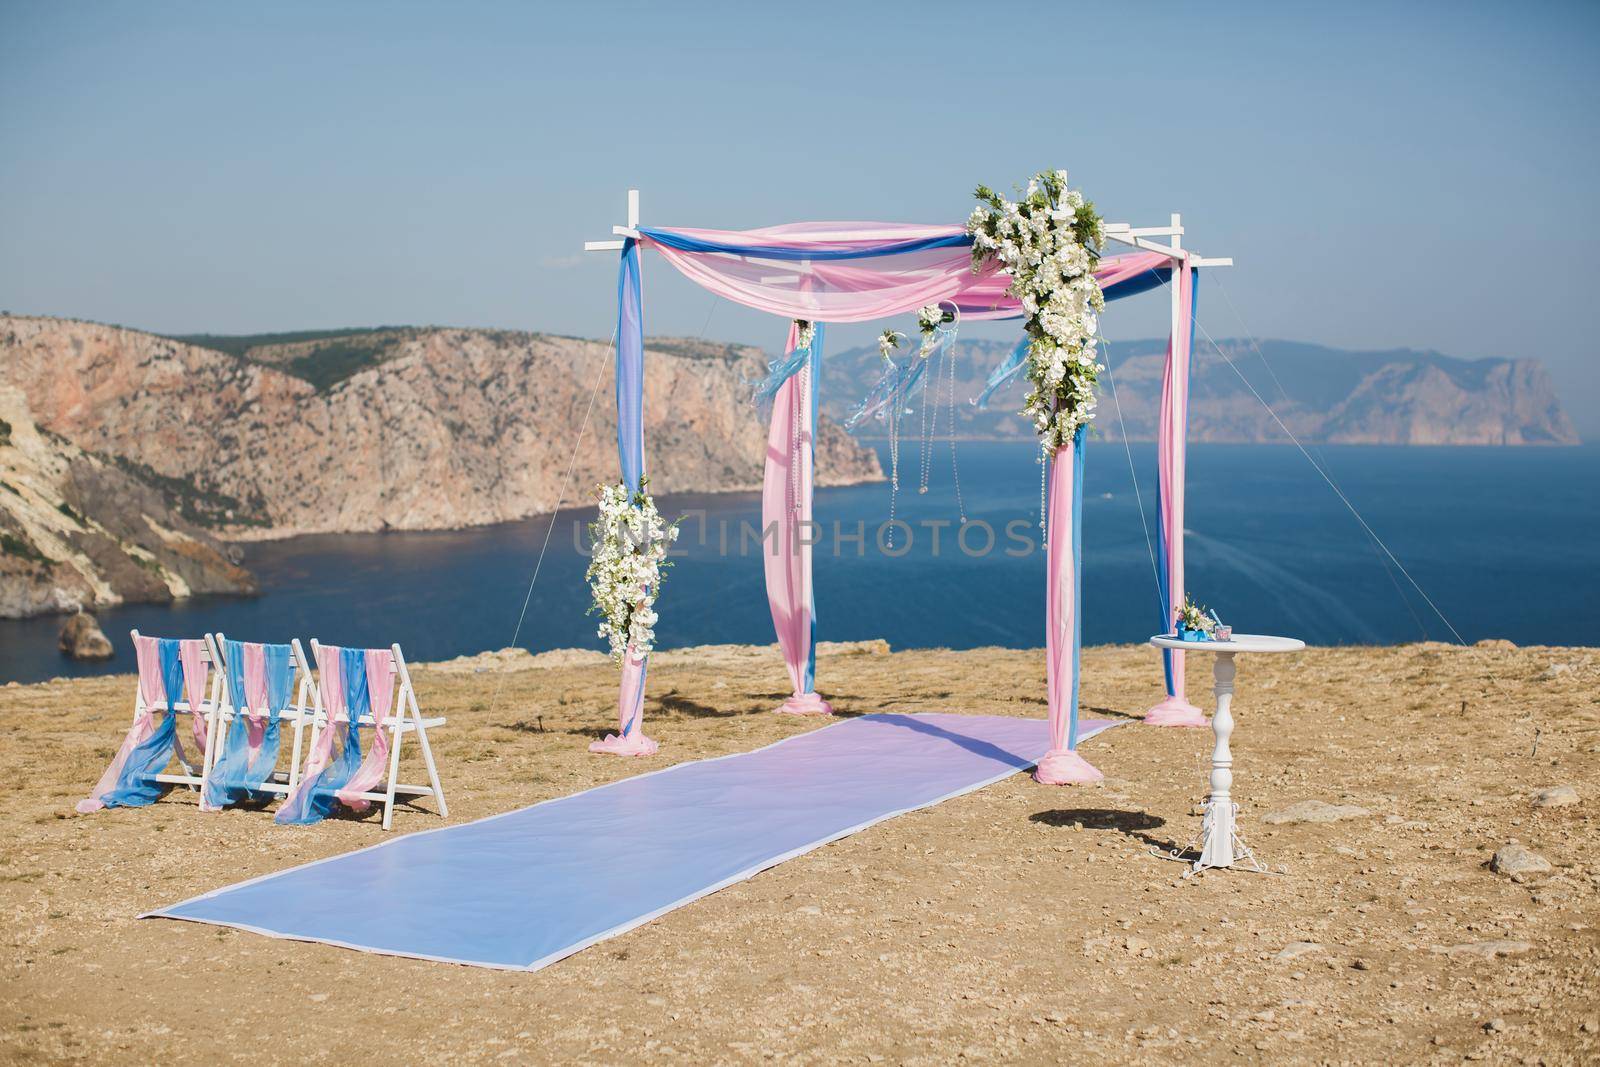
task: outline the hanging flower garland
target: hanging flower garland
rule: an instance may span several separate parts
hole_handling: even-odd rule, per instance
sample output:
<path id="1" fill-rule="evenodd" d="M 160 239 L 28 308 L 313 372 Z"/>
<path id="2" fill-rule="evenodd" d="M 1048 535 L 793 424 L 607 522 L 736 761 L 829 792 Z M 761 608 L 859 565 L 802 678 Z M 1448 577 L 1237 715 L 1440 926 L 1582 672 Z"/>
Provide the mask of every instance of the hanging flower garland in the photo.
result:
<path id="1" fill-rule="evenodd" d="M 1079 191 L 1067 188 L 1067 172 L 1056 170 L 1035 174 L 1018 202 L 1010 202 L 983 185 L 975 191 L 979 204 L 968 219 L 967 230 L 973 239 L 972 260 L 974 274 L 996 266 L 1013 278 L 1007 292 L 1022 303 L 1029 343 L 1027 376 L 1033 384 L 1021 413 L 1032 421 L 1047 455 L 1068 444 L 1078 430 L 1094 418 L 1096 379 L 1103 366 L 1097 362 L 1097 313 L 1103 310 L 1104 298 L 1094 274 L 1103 238 L 1101 218 Z"/>
<path id="2" fill-rule="evenodd" d="M 813 321 L 801 319 L 795 319 L 794 324 L 796 328 L 797 339 L 795 347 L 795 351 L 809 350 L 814 340 L 816 327 Z"/>
<path id="3" fill-rule="evenodd" d="M 631 495 L 623 483 L 597 486 L 599 516 L 590 526 L 592 553 L 586 576 L 591 584 L 592 604 L 588 613 L 602 616 L 597 635 L 609 639 L 611 656 L 620 663 L 630 646 L 636 657 L 647 656 L 653 647 L 657 617 L 653 606 L 670 563 L 667 553 L 678 535 L 677 523 L 664 523 L 647 488 L 648 476 Z"/>

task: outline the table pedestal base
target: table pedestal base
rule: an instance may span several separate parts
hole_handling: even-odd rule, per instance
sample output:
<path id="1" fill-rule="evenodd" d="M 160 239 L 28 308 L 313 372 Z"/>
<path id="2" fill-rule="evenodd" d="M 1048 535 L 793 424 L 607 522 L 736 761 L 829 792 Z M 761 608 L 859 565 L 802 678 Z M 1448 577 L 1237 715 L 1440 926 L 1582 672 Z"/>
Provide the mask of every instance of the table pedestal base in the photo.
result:
<path id="1" fill-rule="evenodd" d="M 1207 804 L 1199 837 L 1188 846 L 1163 854 L 1161 858 L 1190 863 L 1190 868 L 1183 873 L 1186 878 L 1208 869 L 1238 869 L 1267 874 L 1274 873 L 1261 863 L 1238 833 L 1236 828 L 1237 804 L 1227 801 L 1209 800 Z M 1191 861 L 1187 857 L 1196 853 L 1199 857 Z"/>
<path id="2" fill-rule="evenodd" d="M 1238 866 L 1260 873 L 1269 873 L 1238 835 L 1236 827 L 1238 805 L 1231 800 L 1232 758 L 1229 742 L 1234 725 L 1231 709 L 1236 671 L 1233 652 L 1218 652 L 1214 664 L 1214 693 L 1217 705 L 1211 723 L 1215 738 L 1209 792 L 1198 845 L 1200 854 L 1186 873 L 1185 878 L 1206 869 L 1223 869 Z M 1195 850 L 1193 846 L 1167 854 L 1164 858 L 1181 859 Z"/>

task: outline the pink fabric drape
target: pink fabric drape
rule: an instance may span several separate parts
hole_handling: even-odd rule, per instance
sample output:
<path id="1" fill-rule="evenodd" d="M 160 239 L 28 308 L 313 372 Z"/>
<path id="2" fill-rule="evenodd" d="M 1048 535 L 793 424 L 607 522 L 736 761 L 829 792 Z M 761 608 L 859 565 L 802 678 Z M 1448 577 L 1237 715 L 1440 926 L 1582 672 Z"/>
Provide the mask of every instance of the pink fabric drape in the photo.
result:
<path id="1" fill-rule="evenodd" d="M 643 733 L 643 709 L 648 657 L 637 656 L 631 646 L 625 652 L 620 682 L 618 712 L 619 734 L 609 734 L 602 740 L 592 742 L 589 746 L 590 752 L 637 756 L 654 755 L 658 750 L 658 744 Z"/>
<path id="2" fill-rule="evenodd" d="M 298 795 L 313 785 L 318 776 L 330 764 L 334 742 L 340 733 L 338 722 L 346 713 L 341 660 L 338 648 L 318 645 L 316 650 L 319 670 L 319 687 L 325 716 L 325 720 L 307 757 L 296 787 L 296 793 L 285 799 L 285 807 L 295 802 Z"/>
<path id="3" fill-rule="evenodd" d="M 1058 449 L 1051 462 L 1048 498 L 1046 599 L 1048 717 L 1050 748 L 1036 768 L 1034 779 L 1044 784 L 1069 784 L 1099 781 L 1104 777 L 1069 745 L 1076 713 L 1078 602 L 1078 566 L 1074 551 L 1074 499 L 1076 490 L 1075 449 L 1081 447 L 1081 442 Z"/>
<path id="4" fill-rule="evenodd" d="M 91 813 L 105 807 L 98 798 L 112 791 L 116 786 L 130 753 L 150 736 L 154 728 L 153 707 L 164 706 L 165 697 L 156 638 L 141 636 L 134 639 L 140 699 L 138 713 L 113 759 L 88 797 L 77 802 L 74 809 L 81 813 Z"/>
<path id="5" fill-rule="evenodd" d="M 209 674 L 209 664 L 205 658 L 203 641 L 194 639 L 180 641 L 179 657 L 183 667 L 185 693 L 190 712 L 191 734 L 201 752 L 205 752 L 207 739 L 206 700 L 206 685 Z M 180 742 L 177 746 L 180 760 L 185 756 Z"/>
<path id="6" fill-rule="evenodd" d="M 964 319 L 1002 319 L 1020 316 L 1019 302 L 1004 293 L 1011 278 L 995 271 L 973 274 L 970 246 L 962 245 L 841 260 L 814 260 L 764 257 L 760 250 L 780 247 L 795 255 L 813 249 L 818 255 L 846 248 L 868 253 L 877 246 L 892 247 L 896 242 L 961 235 L 964 227 L 904 225 L 869 222 L 795 223 L 740 232 L 674 228 L 671 233 L 714 241 L 719 246 L 750 251 L 685 251 L 645 236 L 641 239 L 689 279 L 716 294 L 749 307 L 785 317 L 836 323 L 861 322 L 908 313 L 939 300 L 957 303 Z M 1105 289 L 1171 261 L 1160 253 L 1139 252 L 1103 258 L 1097 275 Z"/>
<path id="7" fill-rule="evenodd" d="M 375 720 L 371 744 L 361 764 L 343 788 L 336 793 L 340 801 L 357 811 L 366 811 L 372 802 L 356 794 L 371 791 L 385 777 L 390 749 L 389 735 L 382 729 L 388 718 L 393 697 L 395 680 L 393 654 L 388 649 L 366 649 L 364 655 L 371 717 Z M 358 709 L 351 709 L 351 714 L 358 714 Z"/>
<path id="8" fill-rule="evenodd" d="M 792 684 L 792 695 L 776 710 L 794 714 L 831 714 L 831 706 L 814 692 L 809 678 L 813 635 L 811 579 L 814 532 L 812 512 L 814 450 L 813 431 L 815 393 L 810 360 L 784 382 L 774 398 L 767 446 L 762 501 L 762 529 L 771 532 L 772 542 L 763 544 L 763 562 L 770 609 L 779 645 Z M 794 352 L 798 339 L 796 326 L 791 322 L 785 353 Z"/>
<path id="9" fill-rule="evenodd" d="M 1173 613 L 1183 604 L 1185 596 L 1184 553 L 1184 524 L 1187 420 L 1192 340 L 1193 270 L 1186 263 L 1174 272 L 1175 297 L 1172 327 L 1164 373 L 1158 425 L 1158 470 L 1161 510 L 1159 517 L 1165 555 L 1167 604 Z M 1168 687 L 1165 697 L 1147 712 L 1145 722 L 1150 725 L 1179 726 L 1207 726 L 1203 712 L 1185 698 L 1185 654 L 1181 651 L 1168 651 Z M 1165 621 L 1170 632 L 1174 621 L 1170 615 Z"/>
<path id="10" fill-rule="evenodd" d="M 268 705 L 267 684 L 265 669 L 265 649 L 258 643 L 247 643 L 242 646 L 245 696 L 248 707 L 242 710 L 246 717 L 247 743 L 247 767 L 253 767 L 262 745 L 268 720 L 267 710 Z"/>

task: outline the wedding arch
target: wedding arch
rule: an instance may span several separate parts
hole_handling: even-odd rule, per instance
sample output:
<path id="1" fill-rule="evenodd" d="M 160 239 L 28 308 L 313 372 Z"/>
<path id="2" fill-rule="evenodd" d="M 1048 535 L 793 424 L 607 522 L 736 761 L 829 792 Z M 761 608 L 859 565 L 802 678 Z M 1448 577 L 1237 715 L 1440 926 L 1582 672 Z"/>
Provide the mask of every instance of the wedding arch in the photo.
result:
<path id="1" fill-rule="evenodd" d="M 832 710 L 816 691 L 811 542 L 814 443 L 825 326 L 917 313 L 924 333 L 922 349 L 901 363 L 892 357 L 899 334 L 885 331 L 885 375 L 859 412 L 896 410 L 917 381 L 930 349 L 954 336 L 943 324 L 963 320 L 1023 320 L 1029 333 L 990 375 L 987 392 L 1025 369 L 1036 384 L 1026 414 L 1035 415 L 1049 469 L 1045 510 L 1047 687 L 1050 747 L 1034 775 L 1047 784 L 1094 781 L 1102 776 L 1077 753 L 1081 588 L 1083 429 L 1092 416 L 1096 317 L 1100 304 L 1165 286 L 1170 293 L 1171 319 L 1158 426 L 1158 564 L 1163 632 L 1184 600 L 1183 518 L 1189 373 L 1199 269 L 1232 265 L 1232 259 L 1200 257 L 1184 246 L 1181 216 L 1154 228 L 1102 222 L 1057 171 L 1038 175 L 1018 205 L 979 187 L 980 206 L 964 226 L 818 221 L 739 231 L 640 225 L 638 190 L 628 191 L 626 225 L 612 227 L 614 239 L 585 242 L 585 251 L 620 252 L 615 387 L 621 484 L 602 492 L 601 527 L 631 532 L 664 557 L 661 522 L 644 487 L 642 249 L 649 248 L 691 281 L 726 299 L 791 320 L 785 351 L 757 392 L 772 403 L 762 497 L 762 527 L 776 530 L 777 542 L 763 556 L 770 611 L 793 691 L 778 711 L 825 715 Z M 643 704 L 653 621 L 650 559 L 612 552 L 609 622 L 601 624 L 622 664 L 618 733 L 591 745 L 594 751 L 641 756 L 657 750 L 643 730 Z M 1206 719 L 1184 699 L 1184 653 L 1163 653 L 1165 696 L 1144 719 L 1153 725 L 1203 725 Z M 1045 272 L 1034 292 L 1017 280 L 1038 273 L 1038 235 L 1045 241 Z M 1061 346 L 1052 369 L 1031 354 Z M 1129 250 L 1102 256 L 1099 246 L 1110 241 Z"/>

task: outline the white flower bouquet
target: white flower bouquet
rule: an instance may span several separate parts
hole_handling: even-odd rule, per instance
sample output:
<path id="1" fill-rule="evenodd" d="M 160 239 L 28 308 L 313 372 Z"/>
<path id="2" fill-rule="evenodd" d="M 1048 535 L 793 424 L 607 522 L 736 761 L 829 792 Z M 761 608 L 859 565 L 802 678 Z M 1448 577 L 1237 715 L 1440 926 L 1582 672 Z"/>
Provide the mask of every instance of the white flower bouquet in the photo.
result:
<path id="1" fill-rule="evenodd" d="M 815 322 L 796 318 L 795 323 L 797 335 L 796 350 L 809 350 L 814 340 L 815 334 Z"/>
<path id="2" fill-rule="evenodd" d="M 653 628 L 658 618 L 653 609 L 666 570 L 672 566 L 667 555 L 678 534 L 677 523 L 664 523 L 647 488 L 648 478 L 642 478 L 637 492 L 630 493 L 623 483 L 597 486 L 599 516 L 590 526 L 592 554 L 587 573 L 593 600 L 589 613 L 601 616 L 597 635 L 609 640 L 612 658 L 620 663 L 630 647 L 634 655 L 642 658 L 652 650 L 655 636 Z"/>
<path id="3" fill-rule="evenodd" d="M 1097 362 L 1097 316 L 1105 304 L 1095 273 L 1103 238 L 1101 218 L 1080 192 L 1067 188 L 1067 172 L 1060 170 L 1037 173 L 1015 203 L 982 186 L 975 191 L 979 204 L 968 219 L 974 273 L 997 267 L 1013 278 L 1007 292 L 1022 303 L 1029 344 L 1028 376 L 1033 385 L 1021 413 L 1032 421 L 1048 454 L 1069 443 L 1076 432 L 1094 418 L 1096 379 L 1103 366 Z"/>

